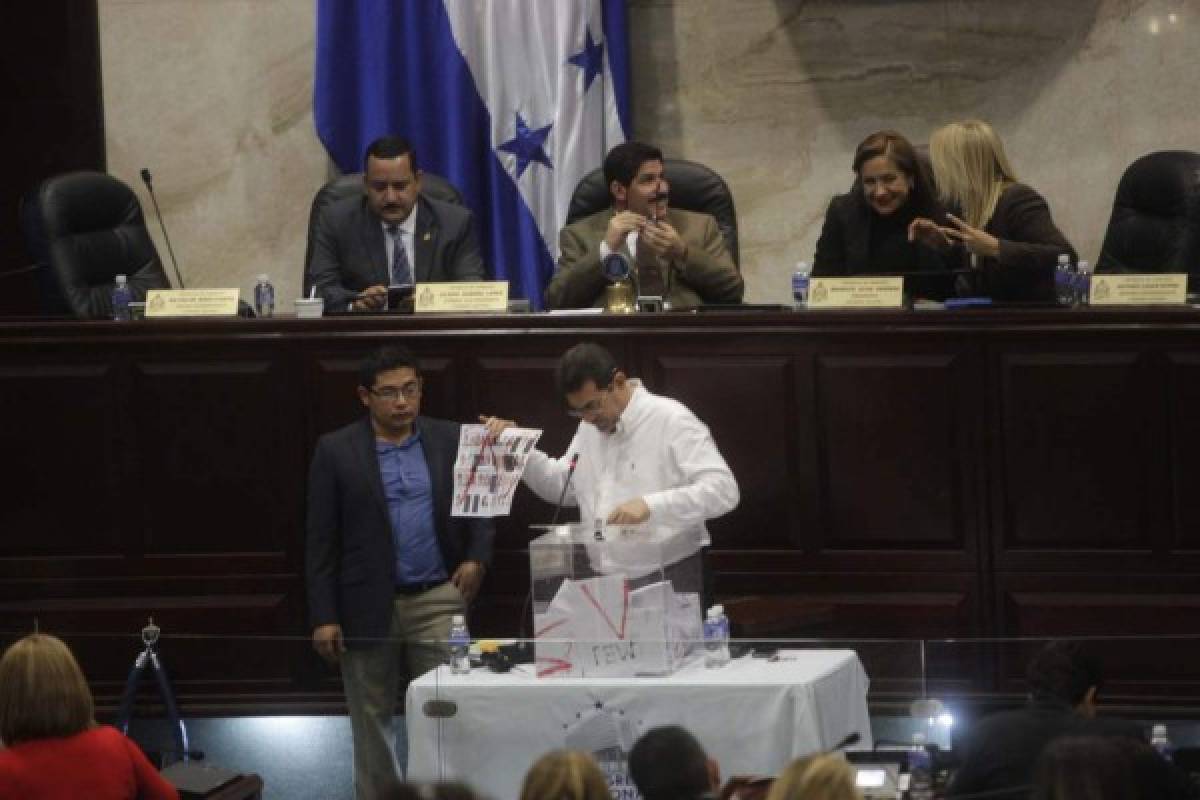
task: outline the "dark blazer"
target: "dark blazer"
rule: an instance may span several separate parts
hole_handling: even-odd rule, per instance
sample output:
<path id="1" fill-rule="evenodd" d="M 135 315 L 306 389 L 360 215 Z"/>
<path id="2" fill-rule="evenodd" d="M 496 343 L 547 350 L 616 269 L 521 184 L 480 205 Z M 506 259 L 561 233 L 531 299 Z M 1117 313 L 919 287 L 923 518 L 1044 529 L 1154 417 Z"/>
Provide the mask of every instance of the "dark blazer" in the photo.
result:
<path id="1" fill-rule="evenodd" d="M 815 251 L 812 275 L 819 277 L 842 277 L 903 272 L 929 272 L 931 276 L 905 276 L 905 288 L 910 294 L 940 299 L 953 294 L 953 276 L 949 271 L 956 263 L 954 256 L 914 243 L 911 248 L 913 255 L 912 263 L 902 265 L 882 264 L 872 257 L 870 250 L 872 224 L 876 224 L 879 217 L 862 198 L 860 189 L 833 198 L 829 205 Z M 941 224 L 945 224 L 938 214 L 930 213 Z M 907 237 L 907 230 L 896 234 Z"/>
<path id="2" fill-rule="evenodd" d="M 1037 191 L 1023 184 L 1013 184 L 1004 190 L 985 229 L 999 240 L 999 257 L 981 259 L 977 276 L 977 291 L 996 300 L 1014 302 L 1053 302 L 1055 298 L 1054 275 L 1058 255 L 1064 253 L 1070 256 L 1073 264 L 1076 259 L 1075 250 L 1055 225 L 1046 202 Z"/>
<path id="3" fill-rule="evenodd" d="M 318 440 L 309 475 L 306 563 L 308 598 L 312 626 L 339 623 L 347 639 L 360 637 L 379 638 L 387 635 L 392 611 L 395 553 L 389 516 L 376 451 L 376 436 L 367 417 L 324 435 Z M 460 424 L 421 416 L 415 421 L 430 474 L 437 537 L 446 569 L 451 573 L 465 560 L 489 562 L 495 529 L 491 519 L 450 517 L 453 486 L 453 468 L 458 447 Z"/>
<path id="4" fill-rule="evenodd" d="M 1025 708 L 996 713 L 982 719 L 973 726 L 963 749 L 961 764 L 946 792 L 948 797 L 985 792 L 997 792 L 996 798 L 1027 798 L 1038 758 L 1049 742 L 1063 736 L 1081 736 L 1088 735 L 1141 737 L 1141 730 L 1137 725 L 1123 720 L 1099 718 L 1091 719 L 1078 715 L 1066 704 L 1049 700 L 1033 701 Z"/>
<path id="5" fill-rule="evenodd" d="M 689 248 L 686 263 L 673 263 L 664 278 L 667 284 L 667 301 L 675 308 L 690 308 L 705 303 L 737 304 L 743 299 L 744 282 L 712 215 L 669 208 L 665 217 Z M 546 305 L 551 309 L 602 306 L 608 281 L 604 274 L 600 258 L 600 246 L 615 211 L 610 208 L 583 218 L 563 228 L 559 235 L 560 254 L 558 267 L 545 292 Z M 629 256 L 627 248 L 622 246 L 622 252 Z"/>
<path id="6" fill-rule="evenodd" d="M 315 224 L 310 272 L 312 283 L 324 298 L 326 310 L 344 310 L 362 290 L 374 285 L 389 285 L 391 268 L 386 256 L 385 236 L 380 218 L 369 209 L 365 196 L 357 195 L 334 201 L 324 208 Z M 416 282 L 435 282 L 487 280 L 473 227 L 473 216 L 467 208 L 419 196 L 414 238 L 414 277 Z"/>

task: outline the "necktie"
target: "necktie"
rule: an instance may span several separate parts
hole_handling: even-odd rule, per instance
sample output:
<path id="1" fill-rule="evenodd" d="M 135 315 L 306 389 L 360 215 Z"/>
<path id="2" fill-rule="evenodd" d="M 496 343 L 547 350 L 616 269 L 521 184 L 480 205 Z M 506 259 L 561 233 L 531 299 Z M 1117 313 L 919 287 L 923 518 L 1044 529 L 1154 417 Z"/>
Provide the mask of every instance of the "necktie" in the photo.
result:
<path id="1" fill-rule="evenodd" d="M 390 279 L 391 285 L 411 285 L 413 281 L 412 272 L 403 243 L 399 225 L 389 225 L 387 230 L 393 241 L 393 254 Z"/>
<path id="2" fill-rule="evenodd" d="M 665 270 L 667 266 L 666 260 L 655 255 L 651 249 L 639 240 L 636 249 L 635 261 L 638 269 L 638 290 L 641 295 L 648 295 L 665 297 L 667 293 Z"/>

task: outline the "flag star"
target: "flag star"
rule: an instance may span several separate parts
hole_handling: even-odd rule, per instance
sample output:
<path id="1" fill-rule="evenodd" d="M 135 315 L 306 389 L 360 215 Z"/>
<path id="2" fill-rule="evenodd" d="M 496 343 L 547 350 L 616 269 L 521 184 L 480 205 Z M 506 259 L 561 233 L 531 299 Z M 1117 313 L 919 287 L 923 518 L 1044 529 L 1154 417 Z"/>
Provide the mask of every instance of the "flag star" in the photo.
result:
<path id="1" fill-rule="evenodd" d="M 515 155 L 517 159 L 517 179 L 521 177 L 531 161 L 535 161 L 548 168 L 554 169 L 544 149 L 543 145 L 554 123 L 549 124 L 541 128 L 531 130 L 518 112 L 515 119 L 516 134 L 513 139 L 499 145 L 498 149 Z"/>
<path id="2" fill-rule="evenodd" d="M 584 49 L 568 59 L 568 63 L 578 67 L 584 71 L 584 92 L 588 90 L 596 77 L 603 72 L 603 43 L 595 42 L 592 38 L 589 28 L 585 28 L 585 42 Z"/>

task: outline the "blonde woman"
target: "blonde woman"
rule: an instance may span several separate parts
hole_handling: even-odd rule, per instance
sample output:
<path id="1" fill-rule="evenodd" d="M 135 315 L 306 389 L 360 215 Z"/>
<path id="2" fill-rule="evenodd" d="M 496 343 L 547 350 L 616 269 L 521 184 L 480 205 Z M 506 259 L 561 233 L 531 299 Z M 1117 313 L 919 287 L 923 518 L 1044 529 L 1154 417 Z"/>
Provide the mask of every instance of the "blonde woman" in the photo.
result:
<path id="1" fill-rule="evenodd" d="M 612 800 L 604 775 L 590 755 L 579 751 L 555 750 L 544 755 L 531 767 L 524 780 L 519 800 Z"/>
<path id="2" fill-rule="evenodd" d="M 64 642 L 50 635 L 32 634 L 11 645 L 0 659 L 0 733 L 5 749 L 0 750 L 0 797 L 33 800 L 41 798 L 88 798 L 92 800 L 178 800 L 178 792 L 160 776 L 136 745 L 112 727 L 95 725 L 94 701 L 78 664 Z"/>
<path id="3" fill-rule="evenodd" d="M 977 270 L 976 291 L 1001 301 L 1050 302 L 1054 300 L 1054 272 L 1058 255 L 1065 253 L 1075 259 L 1074 249 L 1053 222 L 1048 205 L 1037 191 L 1019 182 L 999 138 L 988 122 L 970 120 L 948 124 L 934 132 L 930 140 L 930 155 L 939 196 L 945 207 L 956 212 L 948 215 L 950 226 L 943 226 L 925 217 L 913 220 L 909 237 L 943 249 L 960 243 L 972 257 L 970 262 Z"/>
<path id="4" fill-rule="evenodd" d="M 776 778 L 765 800 L 862 800 L 862 796 L 856 786 L 855 771 L 842 756 L 828 754 L 819 754 L 795 760 Z"/>

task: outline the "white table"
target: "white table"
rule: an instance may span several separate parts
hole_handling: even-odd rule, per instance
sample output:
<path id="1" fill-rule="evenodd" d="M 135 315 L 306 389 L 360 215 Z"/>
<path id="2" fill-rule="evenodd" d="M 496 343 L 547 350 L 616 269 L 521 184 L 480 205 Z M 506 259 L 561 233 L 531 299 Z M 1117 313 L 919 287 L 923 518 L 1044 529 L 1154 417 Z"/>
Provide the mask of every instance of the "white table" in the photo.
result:
<path id="1" fill-rule="evenodd" d="M 726 777 L 735 774 L 776 774 L 793 758 L 830 747 L 853 731 L 862 737 L 855 749 L 872 747 L 866 699 L 868 679 L 855 652 L 847 650 L 782 651 L 776 661 L 744 656 L 719 669 L 706 669 L 700 660 L 667 677 L 536 679 L 529 664 L 503 675 L 479 669 L 466 676 L 452 675 L 444 666 L 411 682 L 406 698 L 406 719 L 409 749 L 408 778 L 413 781 L 464 780 L 495 800 L 516 800 L 524 774 L 540 754 L 588 739 L 597 743 L 597 730 L 621 730 L 621 750 L 646 729 L 676 723 L 693 732 Z M 429 717 L 429 700 L 453 702 L 456 711 L 447 718 Z"/>

